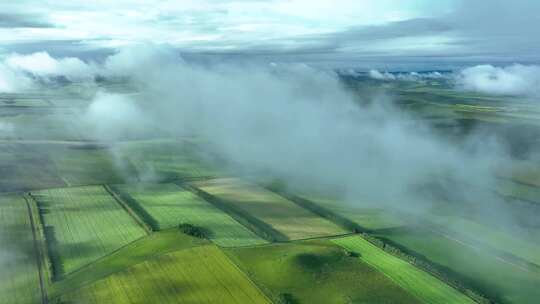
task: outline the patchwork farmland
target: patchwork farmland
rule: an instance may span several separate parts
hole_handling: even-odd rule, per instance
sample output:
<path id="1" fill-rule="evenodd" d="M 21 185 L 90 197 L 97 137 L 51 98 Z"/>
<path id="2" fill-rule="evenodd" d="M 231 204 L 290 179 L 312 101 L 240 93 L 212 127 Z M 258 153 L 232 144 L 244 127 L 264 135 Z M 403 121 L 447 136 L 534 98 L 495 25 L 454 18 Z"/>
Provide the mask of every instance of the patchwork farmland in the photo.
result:
<path id="1" fill-rule="evenodd" d="M 142 124 L 124 132 L 109 129 L 115 140 L 95 139 L 80 120 L 98 90 L 133 93 L 133 89 L 121 83 L 99 83 L 94 88 L 73 83 L 45 92 L 22 94 L 0 94 L 0 125 L 13 131 L 0 133 L 0 304 L 195 303 L 349 304 L 356 303 L 464 303 L 495 304 L 536 303 L 540 296 L 540 226 L 538 221 L 540 196 L 540 170 L 535 162 L 517 160 L 513 163 L 497 165 L 496 182 L 485 188 L 471 187 L 468 193 L 445 193 L 438 188 L 431 192 L 433 200 L 415 210 L 399 200 L 380 202 L 363 200 L 356 194 L 367 190 L 365 184 L 347 188 L 344 180 L 331 185 L 286 182 L 259 168 L 247 168 L 220 155 L 210 139 L 179 133 L 174 136 L 159 127 Z M 519 105 L 513 113 L 507 113 L 493 100 L 474 95 L 461 95 L 450 90 L 402 84 L 395 89 L 405 109 L 437 126 L 436 132 L 450 132 L 456 137 L 472 123 L 517 124 L 519 116 L 530 115 Z M 511 214 L 478 216 L 485 206 Z M 478 193 L 486 194 L 486 203 L 461 199 Z"/>

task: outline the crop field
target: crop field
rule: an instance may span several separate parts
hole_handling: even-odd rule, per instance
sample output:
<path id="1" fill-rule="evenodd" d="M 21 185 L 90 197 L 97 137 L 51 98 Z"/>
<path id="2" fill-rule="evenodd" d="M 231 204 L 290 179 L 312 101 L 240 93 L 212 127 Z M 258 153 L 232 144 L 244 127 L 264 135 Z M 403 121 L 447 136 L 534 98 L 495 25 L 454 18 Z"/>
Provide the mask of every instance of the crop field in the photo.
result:
<path id="1" fill-rule="evenodd" d="M 58 174 L 65 182 L 69 186 L 90 185 L 108 183 L 121 183 L 127 181 L 137 181 L 137 174 L 133 166 L 128 162 L 122 159 L 115 158 L 114 152 L 107 147 L 97 146 L 65 145 L 55 145 L 48 148 L 47 152 L 50 156 L 57 169 Z"/>
<path id="2" fill-rule="evenodd" d="M 14 195 L 0 195 L 0 304 L 29 304 L 38 303 L 41 299 L 41 293 L 37 260 L 29 214 L 26 203 L 22 196 Z"/>
<path id="3" fill-rule="evenodd" d="M 40 152 L 38 147 L 31 145 L 0 143 L 0 191 L 5 192 L 47 188 L 56 187 L 61 187 L 65 185 L 63 181 L 58 175 L 55 167 L 48 155 Z"/>
<path id="4" fill-rule="evenodd" d="M 113 187 L 114 190 L 135 200 L 134 204 L 139 204 L 149 215 L 153 219 L 157 222 L 159 229 L 164 229 L 176 227 L 181 223 L 188 223 L 203 228 L 208 231 L 210 239 L 215 243 L 221 246 L 241 246 L 263 244 L 267 242 L 262 239 L 236 221 L 228 215 L 189 191 L 175 184 L 131 184 L 129 185 L 117 185 Z"/>
<path id="5" fill-rule="evenodd" d="M 4 94 L 0 93 L 0 107 L 47 107 L 51 105 L 46 99 L 41 96 L 27 96 Z"/>
<path id="6" fill-rule="evenodd" d="M 12 126 L 12 132 L 4 132 L 0 133 L 0 139 L 42 140 L 78 140 L 81 138 L 75 124 L 71 120 L 73 117 L 73 113 L 66 113 L 43 114 L 29 113 L 23 113 L 13 116 L 9 116 L 1 117 L 1 121 Z"/>
<path id="7" fill-rule="evenodd" d="M 357 253 L 360 260 L 374 267 L 389 277 L 400 286 L 419 299 L 424 303 L 474 303 L 474 301 L 458 291 L 431 275 L 418 269 L 407 262 L 391 255 L 378 248 L 361 237 L 355 236 L 331 240 L 335 243 L 350 251 Z"/>
<path id="8" fill-rule="evenodd" d="M 227 250 L 228 255 L 256 282 L 275 303 L 279 303 L 281 295 L 288 294 L 298 303 L 326 304 L 339 303 L 422 303 L 421 301 L 400 287 L 382 273 L 355 257 L 347 256 L 344 250 L 329 241 L 321 241 L 317 240 L 250 248 L 235 248 Z"/>
<path id="9" fill-rule="evenodd" d="M 536 186 L 519 183 L 514 182 L 509 180 L 500 180 L 498 186 L 496 190 L 499 194 L 509 198 L 512 198 L 540 205 L 540 187 Z"/>
<path id="10" fill-rule="evenodd" d="M 286 239 L 303 239 L 324 236 L 338 235 L 347 233 L 347 231 L 305 209 L 300 207 L 288 200 L 274 193 L 262 188 L 242 181 L 234 178 L 225 178 L 196 182 L 192 183 L 196 188 L 231 205 L 236 209 L 240 209 L 244 212 L 269 225 Z"/>
<path id="11" fill-rule="evenodd" d="M 67 275 L 61 280 L 53 283 L 49 292 L 49 298 L 54 299 L 102 279 L 113 274 L 135 265 L 162 255 L 182 250 L 210 244 L 208 240 L 192 237 L 179 232 L 175 228 L 163 231 L 155 232 L 146 237 L 139 239 L 100 259 L 79 270 Z"/>
<path id="12" fill-rule="evenodd" d="M 120 154 L 127 155 L 127 160 L 132 163 L 143 180 L 146 179 L 164 181 L 198 177 L 211 177 L 223 175 L 224 170 L 220 164 L 213 160 L 211 155 L 207 155 L 197 147 L 197 145 L 189 139 L 179 141 L 170 139 L 168 140 L 135 141 L 118 145 L 118 150 Z"/>
<path id="13" fill-rule="evenodd" d="M 484 225 L 464 218 L 454 217 L 440 217 L 432 217 L 434 221 L 438 225 L 458 234 L 466 234 L 463 238 L 473 239 L 479 246 L 483 245 L 488 246 L 494 250 L 498 250 L 515 256 L 534 264 L 539 265 L 538 270 L 540 270 L 540 245 L 525 238 L 520 236 L 518 233 L 510 234 L 502 230 L 497 229 L 497 227 L 489 227 Z"/>
<path id="14" fill-rule="evenodd" d="M 505 163 L 500 165 L 497 172 L 498 177 L 518 183 L 535 187 L 540 187 L 540 169 L 535 162 L 530 161 L 526 160 L 516 160 L 509 164 Z"/>
<path id="15" fill-rule="evenodd" d="M 470 286 L 500 303 L 534 303 L 540 296 L 540 290 L 536 287 L 540 286 L 540 272 L 534 269 L 521 266 L 501 258 L 494 256 L 489 252 L 466 244 L 456 239 L 451 236 L 420 228 L 399 228 L 379 231 L 376 235 L 408 251 L 421 256 L 451 272 L 460 281 Z"/>
<path id="16" fill-rule="evenodd" d="M 62 297 L 60 303 L 75 301 L 82 304 L 121 303 L 233 303 L 239 304 L 252 303 L 270 303 L 266 298 L 244 274 L 238 270 L 218 248 L 210 245 L 183 250 L 171 254 L 163 255 L 136 265 Z"/>
<path id="17" fill-rule="evenodd" d="M 86 186 L 73 188 L 51 189 L 34 192 L 31 193 L 37 201 L 45 226 L 45 232 L 49 248 L 49 252 L 53 265 L 53 273 L 57 279 L 65 274 L 70 273 L 82 267 L 145 235 L 144 231 L 101 186 Z"/>
<path id="18" fill-rule="evenodd" d="M 393 214 L 392 212 L 371 206 L 362 206 L 361 203 L 350 202 L 308 194 L 303 194 L 298 196 L 299 198 L 315 204 L 315 208 L 319 207 L 323 207 L 322 213 L 328 211 L 334 214 L 347 219 L 353 222 L 363 228 L 369 230 L 385 229 L 402 226 L 404 222 L 397 214 Z"/>

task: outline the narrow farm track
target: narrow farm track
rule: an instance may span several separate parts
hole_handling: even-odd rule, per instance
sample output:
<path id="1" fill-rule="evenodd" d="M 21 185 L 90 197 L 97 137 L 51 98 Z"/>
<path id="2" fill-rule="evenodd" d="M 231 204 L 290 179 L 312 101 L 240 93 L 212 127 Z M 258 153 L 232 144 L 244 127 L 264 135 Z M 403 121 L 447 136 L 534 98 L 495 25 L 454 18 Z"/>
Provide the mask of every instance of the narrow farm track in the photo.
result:
<path id="1" fill-rule="evenodd" d="M 41 257 L 40 257 L 42 250 L 40 249 L 40 245 L 37 236 L 37 232 L 35 222 L 36 224 L 31 208 L 30 203 L 25 195 L 22 195 L 26 203 L 30 220 L 31 227 L 35 252 L 36 259 L 38 270 L 39 283 L 41 292 L 41 304 L 48 304 L 47 292 L 46 287 L 43 270 L 44 265 L 42 265 Z"/>

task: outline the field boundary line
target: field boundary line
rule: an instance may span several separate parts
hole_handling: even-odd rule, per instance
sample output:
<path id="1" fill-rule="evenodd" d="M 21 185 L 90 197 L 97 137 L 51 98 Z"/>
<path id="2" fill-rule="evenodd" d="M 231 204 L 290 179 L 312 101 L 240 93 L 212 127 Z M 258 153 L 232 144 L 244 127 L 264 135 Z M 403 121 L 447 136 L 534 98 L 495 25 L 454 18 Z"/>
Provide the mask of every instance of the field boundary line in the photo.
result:
<path id="1" fill-rule="evenodd" d="M 102 185 L 105 190 L 130 216 L 138 225 L 142 227 L 145 232 L 149 235 L 153 232 L 151 227 L 141 219 L 136 214 L 123 199 L 106 184 Z"/>
<path id="2" fill-rule="evenodd" d="M 26 203 L 27 208 L 30 221 L 33 239 L 34 248 L 36 252 L 35 255 L 37 264 L 39 281 L 40 288 L 41 294 L 41 304 L 48 304 L 47 290 L 46 285 L 47 279 L 46 281 L 45 276 L 48 272 L 44 267 L 44 263 L 46 266 L 47 260 L 47 256 L 44 252 L 45 248 L 44 249 L 45 243 L 44 238 L 42 234 L 38 232 L 37 227 L 41 224 L 35 220 L 32 205 L 26 193 L 22 196 Z M 43 240 L 43 246 L 40 245 L 40 241 L 38 240 L 38 235 L 40 236 L 40 240 Z M 39 221 L 39 219 L 36 220 Z"/>
<path id="3" fill-rule="evenodd" d="M 237 270 L 242 276 L 244 276 L 247 281 L 251 283 L 256 290 L 269 302 L 267 303 L 273 303 L 275 302 L 271 300 L 271 298 L 267 296 L 255 281 L 250 278 L 248 274 L 237 265 L 224 250 L 218 246 L 214 245 L 225 257 L 229 264 L 231 264 L 233 268 Z"/>

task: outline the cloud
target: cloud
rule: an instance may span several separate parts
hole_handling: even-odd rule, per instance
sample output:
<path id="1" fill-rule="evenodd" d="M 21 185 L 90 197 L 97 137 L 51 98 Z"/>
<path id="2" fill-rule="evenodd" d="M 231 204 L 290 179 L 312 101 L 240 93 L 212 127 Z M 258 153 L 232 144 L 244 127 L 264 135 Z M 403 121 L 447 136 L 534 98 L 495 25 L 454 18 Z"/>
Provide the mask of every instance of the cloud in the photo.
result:
<path id="1" fill-rule="evenodd" d="M 470 142 L 483 143 L 473 152 L 461 150 L 453 143 L 433 134 L 429 128 L 411 120 L 403 113 L 393 108 L 387 97 L 383 96 L 364 102 L 369 105 L 358 105 L 356 98 L 343 88 L 339 78 L 333 73 L 313 69 L 305 65 L 228 65 L 200 66 L 182 61 L 177 55 L 167 57 L 168 64 L 160 54 L 176 54 L 174 50 L 140 46 L 138 50 L 123 50 L 109 59 L 109 67 L 116 67 L 115 73 L 124 72 L 137 84 L 140 94 L 136 96 L 137 106 L 147 119 L 179 136 L 189 134 L 205 138 L 209 144 L 206 149 L 238 165 L 238 170 L 263 171 L 267 175 L 283 178 L 291 183 L 305 183 L 311 185 L 341 187 L 355 200 L 395 204 L 400 208 L 429 202 L 416 194 L 418 185 L 434 180 L 443 183 L 448 176 L 465 183 L 491 183 L 491 167 L 504 153 L 495 145 L 490 144 L 488 136 L 480 136 Z M 96 116 L 96 124 L 102 119 Z"/>
<path id="2" fill-rule="evenodd" d="M 386 72 L 381 72 L 377 70 L 370 70 L 368 73 L 369 77 L 379 80 L 395 80 L 396 78 L 393 74 Z"/>
<path id="3" fill-rule="evenodd" d="M 392 81 L 398 80 L 399 81 L 422 81 L 430 79 L 436 79 L 449 78 L 450 76 L 436 71 L 432 72 L 400 72 L 392 73 L 384 71 L 384 72 L 375 69 L 371 69 L 367 75 L 371 78 L 379 80 Z"/>
<path id="4" fill-rule="evenodd" d="M 83 114 L 81 122 L 84 124 L 85 129 L 90 131 L 89 136 L 103 140 L 108 141 L 116 140 L 122 138 L 128 138 L 135 134 L 144 132 L 147 125 L 147 121 L 146 116 L 129 95 L 113 94 L 102 92 L 98 92 L 88 107 Z"/>
<path id="5" fill-rule="evenodd" d="M 12 135 L 15 130 L 15 126 L 11 123 L 7 122 L 4 122 L 0 121 L 0 135 L 3 139 L 4 138 L 7 136 L 8 136 Z M 0 91 L 1 93 L 1 89 Z"/>
<path id="6" fill-rule="evenodd" d="M 464 69 L 458 75 L 456 80 L 458 84 L 462 89 L 496 95 L 510 95 L 533 96 L 540 96 L 540 66 L 530 65 L 529 66 L 516 64 L 505 67 L 497 67 L 490 65 L 480 65 Z"/>
<path id="7" fill-rule="evenodd" d="M 32 87 L 33 81 L 29 78 L 17 71 L 12 69 L 1 62 L 0 63 L 0 93 L 11 93 L 27 89 Z"/>
<path id="8" fill-rule="evenodd" d="M 27 55 L 23 55 L 14 53 L 6 56 L 0 63 L 0 92 L 16 92 L 33 88 L 37 86 L 39 82 L 49 82 L 53 81 L 58 77 L 64 77 L 70 81 L 93 81 L 94 77 L 100 72 L 100 67 L 94 64 L 87 63 L 75 57 L 52 58 L 47 52 L 37 52 Z"/>
<path id="9" fill-rule="evenodd" d="M 26 14 L 18 13 L 0 13 L 0 28 L 49 28 L 56 27 L 50 23 L 39 15 Z"/>
<path id="10" fill-rule="evenodd" d="M 5 59 L 5 64 L 14 70 L 18 70 L 30 73 L 35 76 L 40 77 L 46 77 L 63 76 L 70 80 L 92 79 L 98 69 L 90 65 L 77 58 L 71 57 L 56 59 L 52 57 L 46 52 L 38 52 L 28 55 L 12 54 Z"/>

